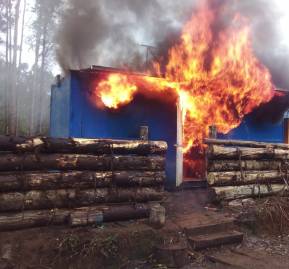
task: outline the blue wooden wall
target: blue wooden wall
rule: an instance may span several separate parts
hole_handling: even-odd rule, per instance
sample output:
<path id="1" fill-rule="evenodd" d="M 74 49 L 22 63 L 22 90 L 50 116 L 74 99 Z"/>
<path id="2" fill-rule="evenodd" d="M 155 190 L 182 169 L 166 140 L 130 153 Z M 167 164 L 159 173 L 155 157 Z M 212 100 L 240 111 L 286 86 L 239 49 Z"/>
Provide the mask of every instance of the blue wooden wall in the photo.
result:
<path id="1" fill-rule="evenodd" d="M 58 137 L 100 138 L 125 139 L 139 139 L 140 135 L 140 126 L 149 126 L 149 139 L 166 141 L 169 147 L 167 155 L 167 165 L 166 169 L 167 175 L 167 186 L 175 185 L 176 165 L 176 150 L 177 118 L 176 107 L 173 103 L 169 105 L 157 100 L 147 99 L 137 96 L 132 103 L 116 111 L 105 109 L 99 109 L 88 99 L 89 87 L 88 78 L 82 78 L 77 72 L 73 72 L 60 87 L 52 90 L 52 92 L 58 91 L 64 93 L 61 95 L 69 96 L 69 120 L 59 115 L 59 111 L 56 112 L 55 107 L 66 112 L 67 100 L 61 104 L 62 98 L 57 94 L 53 93 L 51 107 L 53 108 L 51 113 L 57 115 L 52 115 L 52 119 L 50 129 L 50 135 Z M 69 90 L 66 85 L 70 85 Z M 66 132 L 67 128 L 68 123 L 68 133 Z"/>
<path id="2" fill-rule="evenodd" d="M 218 138 L 227 139 L 232 139 L 249 140 L 262 142 L 283 143 L 284 141 L 284 133 L 283 118 L 278 122 L 274 123 L 270 121 L 259 121 L 255 119 L 254 112 L 244 118 L 240 126 L 234 129 L 227 134 L 226 135 L 218 134 Z"/>

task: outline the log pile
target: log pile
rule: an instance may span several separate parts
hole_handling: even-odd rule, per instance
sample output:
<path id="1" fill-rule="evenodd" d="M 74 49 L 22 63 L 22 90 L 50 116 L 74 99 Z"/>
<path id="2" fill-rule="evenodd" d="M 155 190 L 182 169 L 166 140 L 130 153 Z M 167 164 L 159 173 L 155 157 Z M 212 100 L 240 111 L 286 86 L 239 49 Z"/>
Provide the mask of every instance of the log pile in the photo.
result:
<path id="1" fill-rule="evenodd" d="M 165 177 L 165 157 L 167 146 L 166 142 L 150 141 L 132 141 L 93 139 L 76 139 L 72 138 L 66 139 L 39 137 L 31 138 L 0 136 L 0 231 L 17 229 L 54 224 L 52 225 L 69 224 L 73 226 L 95 224 L 101 220 L 102 222 L 144 218 L 148 216 L 152 201 L 162 201 L 164 193 L 163 189 Z"/>
<path id="2" fill-rule="evenodd" d="M 208 145 L 206 154 L 207 158 L 207 180 L 209 185 L 214 190 L 217 200 L 231 200 L 243 198 L 256 197 L 280 194 L 281 195 L 288 195 L 289 169 L 289 145 L 285 144 L 278 144 L 249 141 L 231 140 L 205 139 L 205 143 Z"/>

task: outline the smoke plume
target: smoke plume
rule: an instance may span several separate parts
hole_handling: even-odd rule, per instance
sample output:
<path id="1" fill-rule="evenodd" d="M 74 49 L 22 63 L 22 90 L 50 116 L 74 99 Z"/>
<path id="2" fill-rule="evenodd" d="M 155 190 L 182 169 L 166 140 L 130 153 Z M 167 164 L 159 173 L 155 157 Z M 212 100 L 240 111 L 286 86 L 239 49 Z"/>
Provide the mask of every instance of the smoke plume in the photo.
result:
<path id="1" fill-rule="evenodd" d="M 131 64 L 136 65 L 145 63 L 146 48 L 141 46 L 142 44 L 149 45 L 155 45 L 165 39 L 166 36 L 175 29 L 179 29 L 189 17 L 193 8 L 193 1 L 187 0 L 181 2 L 170 0 L 97 0 L 68 0 L 66 8 L 62 14 L 61 23 L 56 38 L 57 48 L 56 53 L 59 64 L 64 71 L 71 69 L 77 69 L 87 67 L 91 65 L 120 66 Z"/>
<path id="2" fill-rule="evenodd" d="M 62 15 L 60 27 L 56 38 L 57 44 L 57 55 L 58 61 L 63 70 L 84 68 L 93 65 L 113 66 L 118 67 L 126 65 L 136 67 L 142 66 L 146 59 L 146 49 L 139 45 L 144 44 L 157 46 L 156 54 L 164 56 L 169 48 L 178 40 L 178 36 L 184 23 L 188 20 L 194 11 L 195 6 L 201 1 L 193 0 L 112 0 L 68 0 L 67 5 Z M 285 46 L 283 37 L 280 30 L 280 20 L 284 15 L 274 0 L 216 0 L 210 2 L 216 10 L 218 18 L 218 28 L 222 29 L 222 25 L 229 25 L 237 12 L 247 17 L 252 28 L 254 49 L 257 56 L 270 70 L 277 87 L 289 90 L 289 77 L 286 72 L 289 68 L 289 45 Z"/>

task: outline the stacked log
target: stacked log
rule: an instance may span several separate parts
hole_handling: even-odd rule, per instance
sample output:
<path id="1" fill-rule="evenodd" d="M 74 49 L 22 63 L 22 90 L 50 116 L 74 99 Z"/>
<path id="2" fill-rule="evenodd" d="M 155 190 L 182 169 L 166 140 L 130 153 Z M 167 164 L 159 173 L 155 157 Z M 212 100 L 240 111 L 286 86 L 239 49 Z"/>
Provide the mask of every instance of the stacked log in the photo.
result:
<path id="1" fill-rule="evenodd" d="M 83 226 L 91 224 L 100 224 L 104 222 L 122 221 L 135 219 L 148 218 L 151 206 L 151 204 L 136 204 L 132 205 L 106 206 L 87 207 L 72 209 L 62 209 L 40 210 L 16 212 L 2 213 L 0 215 L 0 231 L 4 231 L 24 229 L 28 228 L 52 225 L 62 225 L 69 224 L 72 226 Z"/>
<path id="2" fill-rule="evenodd" d="M 71 138 L 67 139 L 42 137 L 30 138 L 0 136 L 0 230 L 24 228 L 52 224 L 88 225 L 95 221 L 95 217 L 102 213 L 103 221 L 130 219 L 147 216 L 149 207 L 148 203 L 154 201 L 161 201 L 164 195 L 163 188 L 165 177 L 165 157 L 167 146 L 166 142 L 156 141 L 135 141 L 92 139 L 81 139 Z M 144 203 L 141 207 L 135 204 Z M 103 210 L 108 206 L 110 210 Z"/>
<path id="3" fill-rule="evenodd" d="M 230 140 L 206 139 L 205 142 L 208 145 L 207 150 L 207 179 L 208 183 L 213 189 L 216 195 L 217 200 L 230 200 L 242 198 L 256 197 L 279 194 L 284 195 L 288 195 L 289 155 L 289 145 L 277 143 L 267 143 L 250 141 Z"/>

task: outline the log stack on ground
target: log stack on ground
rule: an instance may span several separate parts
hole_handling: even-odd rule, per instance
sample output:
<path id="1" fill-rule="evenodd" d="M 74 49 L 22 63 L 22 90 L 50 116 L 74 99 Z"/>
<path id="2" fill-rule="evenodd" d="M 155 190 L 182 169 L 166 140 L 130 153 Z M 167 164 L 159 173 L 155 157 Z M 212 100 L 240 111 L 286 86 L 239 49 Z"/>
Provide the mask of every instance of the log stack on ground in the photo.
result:
<path id="1" fill-rule="evenodd" d="M 94 216 L 103 215 L 103 221 L 115 221 L 147 217 L 151 202 L 163 200 L 164 195 L 163 189 L 165 178 L 165 156 L 167 148 L 167 143 L 160 141 L 130 141 L 120 140 L 61 138 L 51 138 L 41 137 L 31 138 L 0 136 L 0 230 L 18 229 L 53 224 L 89 225 L 94 222 Z M 145 203 L 137 207 L 136 203 Z"/>
<path id="2" fill-rule="evenodd" d="M 207 151 L 207 181 L 214 191 L 216 195 L 217 200 L 232 200 L 241 198 L 256 197 L 272 195 L 288 195 L 289 169 L 289 145 L 277 143 L 267 143 L 250 141 L 230 140 L 206 139 L 205 142 L 208 146 Z"/>

